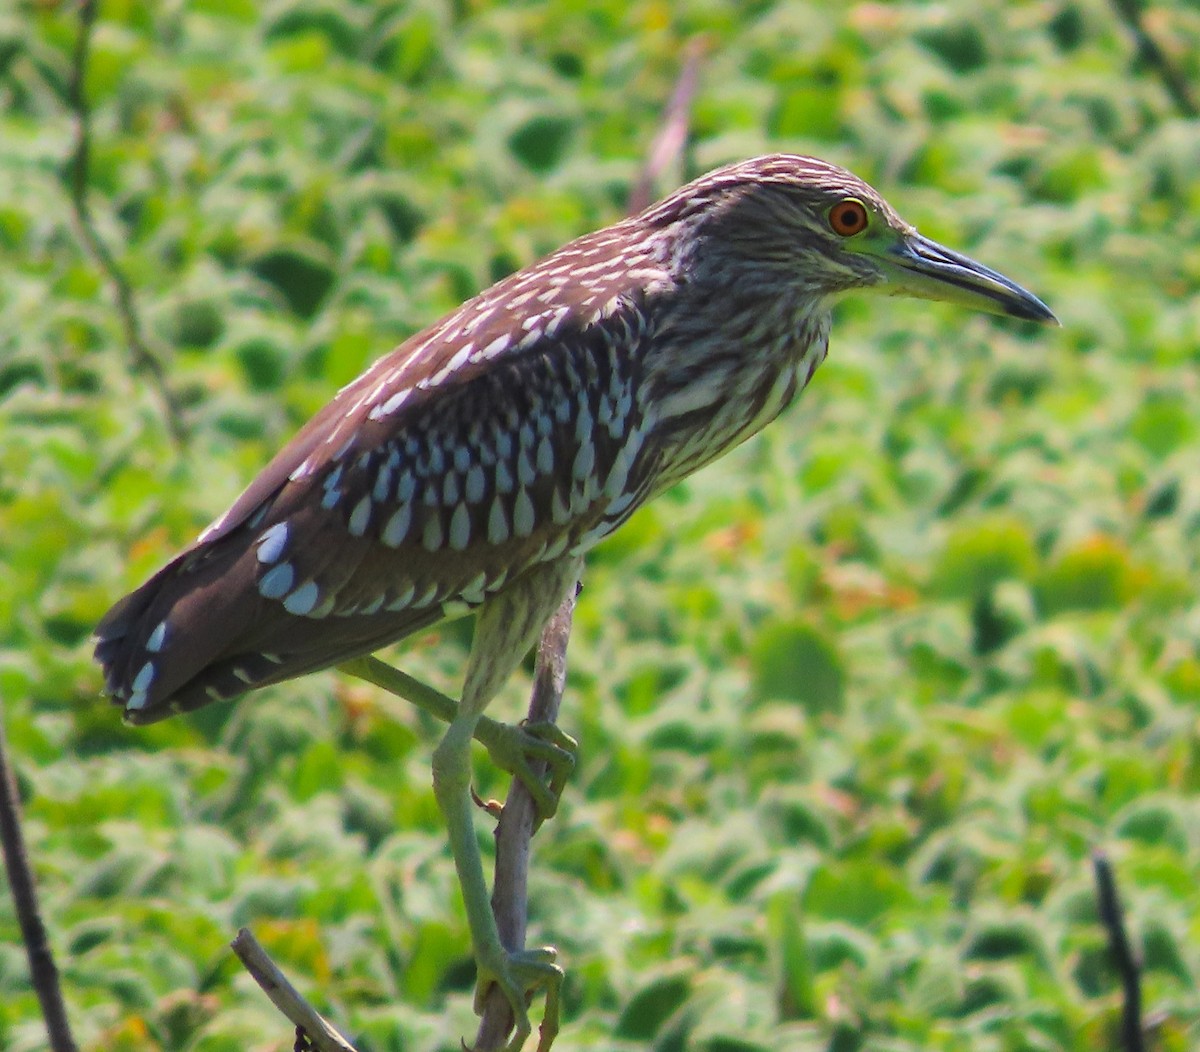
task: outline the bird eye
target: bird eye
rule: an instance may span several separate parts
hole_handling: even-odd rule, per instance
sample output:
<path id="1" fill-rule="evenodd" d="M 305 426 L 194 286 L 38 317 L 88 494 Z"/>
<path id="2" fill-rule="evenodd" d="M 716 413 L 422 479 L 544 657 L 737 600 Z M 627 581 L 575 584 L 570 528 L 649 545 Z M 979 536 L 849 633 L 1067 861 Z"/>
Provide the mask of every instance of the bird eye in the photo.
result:
<path id="1" fill-rule="evenodd" d="M 865 205 L 857 199 L 847 198 L 837 203 L 829 210 L 828 219 L 830 226 L 835 233 L 844 237 L 848 237 L 858 234 L 867 228 L 869 217 Z"/>

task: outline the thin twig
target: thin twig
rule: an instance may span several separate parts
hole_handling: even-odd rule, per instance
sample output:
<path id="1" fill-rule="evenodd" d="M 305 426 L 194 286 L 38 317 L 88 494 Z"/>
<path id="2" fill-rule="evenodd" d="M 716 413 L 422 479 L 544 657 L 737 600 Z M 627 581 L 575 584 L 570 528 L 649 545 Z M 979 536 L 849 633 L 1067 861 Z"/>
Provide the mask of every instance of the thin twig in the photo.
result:
<path id="1" fill-rule="evenodd" d="M 1099 917 L 1107 932 L 1110 950 L 1121 981 L 1123 992 L 1122 1033 L 1125 1052 L 1144 1052 L 1144 1031 L 1142 1021 L 1140 978 L 1140 966 L 1127 935 L 1123 913 L 1117 890 L 1115 876 L 1107 856 L 1102 850 L 1097 849 L 1091 854 L 1097 891 Z"/>
<path id="2" fill-rule="evenodd" d="M 8 762 L 8 749 L 2 721 L 0 721 L 0 839 L 9 883 L 29 963 L 32 982 L 39 1000 L 52 1052 L 76 1052 L 77 1048 L 71 1032 L 59 982 L 58 974 L 39 909 L 35 884 L 29 863 L 21 826 L 19 796 L 14 774 Z"/>
<path id="3" fill-rule="evenodd" d="M 527 923 L 528 877 L 532 838 L 537 826 L 537 807 L 524 782 L 514 778 L 495 830 L 496 848 L 492 906 L 502 946 L 511 952 L 524 949 Z M 527 716 L 529 723 L 553 723 L 557 718 L 566 681 L 566 655 L 578 586 L 573 586 L 544 630 L 539 643 L 534 685 Z M 473 1048 L 475 1052 L 490 1052 L 501 1047 L 513 1025 L 512 1013 L 506 997 L 498 987 L 493 987 L 487 997 Z M 544 765 L 535 764 L 535 772 L 544 774 Z"/>
<path id="4" fill-rule="evenodd" d="M 1189 81 L 1174 65 L 1167 54 L 1149 31 L 1143 19 L 1143 4 L 1136 0 L 1111 0 L 1114 11 L 1132 35 L 1141 59 L 1156 71 L 1176 107 L 1185 117 L 1194 118 L 1200 115 L 1200 105 L 1193 96 Z"/>
<path id="5" fill-rule="evenodd" d="M 690 130 L 691 105 L 697 89 L 701 64 L 707 49 L 707 43 L 703 37 L 693 37 L 684 48 L 684 63 L 665 111 L 663 122 L 648 153 L 646 161 L 628 201 L 629 214 L 635 214 L 648 207 L 654 198 L 657 183 L 664 173 L 681 158 L 686 145 Z"/>
<path id="6" fill-rule="evenodd" d="M 186 437 L 182 407 L 168 382 L 165 369 L 158 355 L 149 348 L 143 335 L 143 326 L 130 282 L 96 229 L 90 206 L 88 189 L 91 151 L 91 113 L 85 86 L 91 39 L 96 17 L 96 0 L 79 0 L 80 25 L 73 55 L 70 79 L 67 86 L 67 102 L 74 119 L 74 145 L 66 170 L 66 184 L 77 235 L 112 287 L 116 308 L 134 371 L 146 377 L 161 404 L 168 431 L 176 446 L 182 446 Z"/>
<path id="7" fill-rule="evenodd" d="M 297 1028 L 296 1048 L 305 1048 L 304 1041 L 321 1052 L 356 1052 L 354 1046 L 326 1021 L 293 986 L 248 929 L 242 927 L 230 946 L 256 982 L 272 1002 Z"/>

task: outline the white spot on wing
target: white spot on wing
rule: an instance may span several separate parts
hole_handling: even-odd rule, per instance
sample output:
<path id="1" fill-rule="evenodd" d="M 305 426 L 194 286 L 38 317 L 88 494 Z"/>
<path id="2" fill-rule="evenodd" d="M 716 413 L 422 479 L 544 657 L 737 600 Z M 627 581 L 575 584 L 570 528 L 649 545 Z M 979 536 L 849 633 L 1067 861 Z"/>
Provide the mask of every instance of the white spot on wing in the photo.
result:
<path id="1" fill-rule="evenodd" d="M 308 581 L 289 595 L 284 601 L 283 606 L 290 613 L 301 616 L 309 614 L 316 605 L 319 595 L 318 585 L 313 581 Z"/>
<path id="2" fill-rule="evenodd" d="M 415 587 L 411 584 L 394 599 L 386 605 L 385 610 L 392 612 L 397 612 L 408 608 L 415 593 Z"/>
<path id="3" fill-rule="evenodd" d="M 543 437 L 539 443 L 537 451 L 537 466 L 540 473 L 547 475 L 551 474 L 554 469 L 554 452 L 553 447 L 548 437 Z"/>
<path id="4" fill-rule="evenodd" d="M 523 447 L 518 455 L 517 464 L 517 476 L 518 480 L 523 487 L 532 484 L 536 476 L 528 451 Z"/>
<path id="5" fill-rule="evenodd" d="M 508 540 L 509 536 L 509 525 L 503 502 L 498 494 L 494 499 L 490 509 L 487 528 L 487 535 L 489 543 L 498 545 Z"/>
<path id="6" fill-rule="evenodd" d="M 405 471 L 400 477 L 397 486 L 396 498 L 398 502 L 406 502 L 411 499 L 415 491 L 416 481 L 412 471 Z"/>
<path id="7" fill-rule="evenodd" d="M 341 491 L 336 488 L 342 476 L 343 469 L 340 465 L 325 478 L 323 485 L 325 492 L 321 502 L 321 507 L 327 510 L 334 508 L 341 496 Z"/>
<path id="8" fill-rule="evenodd" d="M 372 507 L 372 501 L 370 496 L 365 496 L 357 503 L 350 516 L 348 523 L 348 530 L 352 536 L 359 537 L 364 536 L 369 525 Z"/>
<path id="9" fill-rule="evenodd" d="M 590 441 L 585 441 L 579 448 L 573 463 L 573 475 L 576 479 L 583 480 L 588 478 L 592 473 L 595 461 L 594 448 Z"/>
<path id="10" fill-rule="evenodd" d="M 614 459 L 609 475 L 605 483 L 604 490 L 605 495 L 611 499 L 618 498 L 624 493 L 629 473 L 636 451 L 634 444 L 637 436 L 631 436 L 629 441 L 623 446 Z"/>
<path id="11" fill-rule="evenodd" d="M 508 347 L 511 342 L 511 338 L 507 335 L 502 335 L 484 347 L 480 353 L 480 357 L 486 360 L 491 358 L 501 353 Z"/>
<path id="12" fill-rule="evenodd" d="M 418 609 L 428 607 L 437 595 L 437 584 L 430 584 L 424 593 L 420 596 L 415 598 L 410 604 L 411 608 Z"/>
<path id="13" fill-rule="evenodd" d="M 593 423 L 593 418 L 584 398 L 581 397 L 576 416 L 575 439 L 581 443 L 590 440 Z"/>
<path id="14" fill-rule="evenodd" d="M 167 631 L 167 621 L 163 620 L 157 626 L 151 634 L 145 645 L 145 649 L 149 652 L 156 653 L 161 651 L 165 642 Z"/>
<path id="15" fill-rule="evenodd" d="M 381 538 L 385 544 L 391 547 L 398 547 L 404 540 L 410 530 L 412 515 L 412 507 L 410 503 L 403 503 L 391 516 L 385 526 Z"/>
<path id="16" fill-rule="evenodd" d="M 372 493 L 374 500 L 378 502 L 386 501 L 390 487 L 394 464 L 390 456 L 389 459 L 379 467 Z"/>
<path id="17" fill-rule="evenodd" d="M 477 464 L 470 467 L 466 475 L 465 486 L 465 496 L 467 501 L 473 504 L 478 504 L 483 498 L 485 490 L 485 477 L 482 467 Z"/>
<path id="18" fill-rule="evenodd" d="M 535 520 L 533 505 L 526 490 L 523 486 L 517 492 L 513 510 L 513 531 L 516 536 L 523 537 L 529 536 L 534 532 Z"/>
<path id="19" fill-rule="evenodd" d="M 155 673 L 154 662 L 148 661 L 143 664 L 130 686 L 134 694 L 143 693 L 148 690 L 153 680 Z M 132 707 L 132 700 L 129 706 Z"/>
<path id="20" fill-rule="evenodd" d="M 368 415 L 371 420 L 378 420 L 395 412 L 399 409 L 411 394 L 411 388 L 404 388 L 391 395 L 385 403 L 374 406 Z"/>
<path id="21" fill-rule="evenodd" d="M 264 532 L 258 539 L 257 559 L 260 563 L 267 564 L 275 563 L 282 555 L 288 539 L 288 523 L 284 521 L 275 524 Z"/>
<path id="22" fill-rule="evenodd" d="M 485 589 L 487 578 L 485 572 L 480 572 L 470 583 L 461 590 L 460 597 L 465 603 L 477 605 L 485 601 Z"/>
<path id="23" fill-rule="evenodd" d="M 285 595 L 291 589 L 294 582 L 295 572 L 291 563 L 285 562 L 274 567 L 263 575 L 258 584 L 258 590 L 263 597 L 269 599 L 278 599 Z"/>
<path id="24" fill-rule="evenodd" d="M 465 503 L 459 503 L 456 507 L 451 519 L 449 530 L 449 543 L 451 548 L 458 551 L 464 550 L 470 542 L 470 529 L 471 525 L 468 507 Z"/>
<path id="25" fill-rule="evenodd" d="M 571 516 L 571 512 L 558 487 L 556 486 L 553 491 L 551 503 L 551 513 L 552 521 L 557 525 L 564 525 L 570 521 Z"/>

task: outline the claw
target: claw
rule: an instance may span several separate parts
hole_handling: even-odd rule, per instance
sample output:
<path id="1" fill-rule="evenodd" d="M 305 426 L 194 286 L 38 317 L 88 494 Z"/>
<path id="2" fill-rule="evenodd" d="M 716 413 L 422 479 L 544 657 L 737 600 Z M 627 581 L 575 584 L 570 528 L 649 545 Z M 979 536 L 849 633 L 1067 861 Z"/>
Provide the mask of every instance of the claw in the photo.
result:
<path id="1" fill-rule="evenodd" d="M 474 804 L 485 812 L 498 822 L 503 812 L 503 803 L 495 799 L 483 800 L 472 785 L 470 791 L 471 797 Z"/>
<path id="2" fill-rule="evenodd" d="M 548 1052 L 559 1028 L 560 996 L 563 971 L 555 962 L 557 952 L 549 946 L 509 953 L 502 950 L 488 961 L 478 956 L 478 978 L 475 997 L 475 1012 L 481 1015 L 487 992 L 493 984 L 499 987 L 509 1004 L 514 1022 L 513 1034 L 504 1052 L 520 1052 L 532 1029 L 528 1014 L 528 1002 L 532 994 L 545 989 L 545 1009 L 539 1031 L 538 1052 Z"/>
<path id="3" fill-rule="evenodd" d="M 482 719 L 475 734 L 486 747 L 493 762 L 500 768 L 509 772 L 523 783 L 532 797 L 538 813 L 538 825 L 555 814 L 562 791 L 575 765 L 578 744 L 555 724 L 523 722 L 519 727 Z"/>

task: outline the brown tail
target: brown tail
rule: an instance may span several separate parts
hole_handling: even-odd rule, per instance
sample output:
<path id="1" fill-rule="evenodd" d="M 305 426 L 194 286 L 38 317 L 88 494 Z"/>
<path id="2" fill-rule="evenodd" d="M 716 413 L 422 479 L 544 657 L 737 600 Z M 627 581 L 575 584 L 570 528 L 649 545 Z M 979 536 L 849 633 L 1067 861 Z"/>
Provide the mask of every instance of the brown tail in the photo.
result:
<path id="1" fill-rule="evenodd" d="M 197 546 L 180 556 L 115 605 L 97 626 L 95 656 L 104 671 L 106 693 L 125 709 L 125 718 L 132 724 L 148 724 L 370 652 L 443 618 L 441 606 L 371 618 L 369 633 L 357 617 L 313 618 L 279 614 L 278 604 L 262 598 L 255 583 L 256 560 L 253 548 L 224 538 Z"/>

